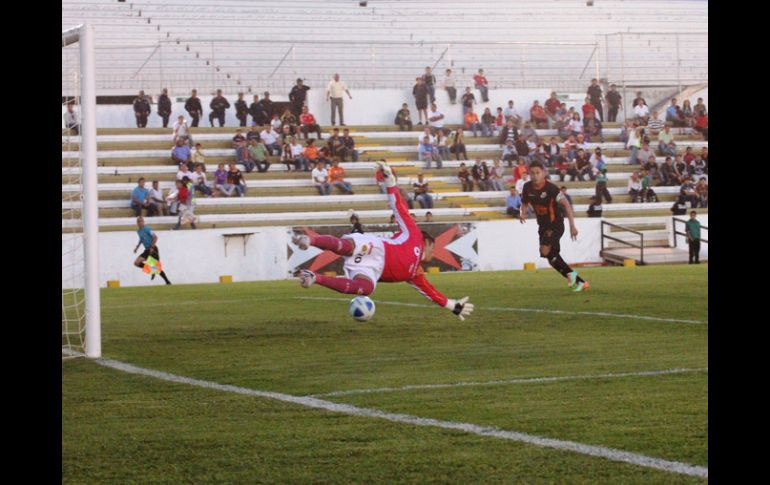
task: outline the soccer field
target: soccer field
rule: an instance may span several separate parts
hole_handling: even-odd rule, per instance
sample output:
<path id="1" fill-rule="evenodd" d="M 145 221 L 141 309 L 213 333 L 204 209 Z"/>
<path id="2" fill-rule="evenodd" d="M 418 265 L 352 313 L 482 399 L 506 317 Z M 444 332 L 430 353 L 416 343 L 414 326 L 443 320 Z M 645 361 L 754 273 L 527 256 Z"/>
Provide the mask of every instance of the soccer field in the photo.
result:
<path id="1" fill-rule="evenodd" d="M 406 284 L 379 284 L 373 297 L 378 311 L 370 323 L 357 323 L 347 315 L 347 297 L 316 285 L 305 291 L 294 281 L 110 289 L 102 291 L 103 365 L 81 358 L 62 362 L 62 470 L 64 483 L 701 483 L 708 464 L 708 266 L 681 265 L 584 269 L 579 272 L 591 282 L 590 292 L 574 294 L 553 270 L 429 275 L 435 286 L 452 299 L 469 295 L 477 310 L 464 322 L 428 301 Z"/>

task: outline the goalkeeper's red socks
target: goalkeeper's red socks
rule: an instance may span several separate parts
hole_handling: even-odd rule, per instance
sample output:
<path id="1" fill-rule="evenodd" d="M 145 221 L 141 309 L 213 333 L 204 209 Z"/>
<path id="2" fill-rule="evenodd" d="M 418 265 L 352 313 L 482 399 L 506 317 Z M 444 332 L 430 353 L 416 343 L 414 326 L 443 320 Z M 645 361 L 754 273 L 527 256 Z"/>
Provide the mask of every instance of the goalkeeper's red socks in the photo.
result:
<path id="1" fill-rule="evenodd" d="M 352 279 L 340 277 L 329 277 L 316 273 L 316 283 L 339 292 L 347 294 L 370 295 L 374 290 L 374 285 L 370 280 L 363 278 L 356 278 Z"/>
<path id="2" fill-rule="evenodd" d="M 316 236 L 310 236 L 310 244 L 318 248 L 331 251 L 341 256 L 350 256 L 353 254 L 355 247 L 354 242 L 348 238 L 338 238 L 333 236 L 323 235 Z"/>

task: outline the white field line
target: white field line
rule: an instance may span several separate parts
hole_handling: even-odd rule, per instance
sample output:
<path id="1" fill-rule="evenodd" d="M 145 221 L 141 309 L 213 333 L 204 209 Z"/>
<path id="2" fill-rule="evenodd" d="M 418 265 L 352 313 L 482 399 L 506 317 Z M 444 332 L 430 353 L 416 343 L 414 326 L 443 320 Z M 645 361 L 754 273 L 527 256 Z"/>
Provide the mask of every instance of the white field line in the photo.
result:
<path id="1" fill-rule="evenodd" d="M 209 389 L 276 400 L 353 416 L 382 419 L 398 423 L 460 431 L 477 435 L 495 437 L 542 447 L 573 452 L 675 473 L 706 478 L 708 477 L 708 468 L 684 463 L 656 458 L 616 449 L 542 437 L 534 435 L 467 423 L 440 420 L 387 412 L 369 408 L 362 408 L 309 397 L 295 396 L 276 392 L 262 391 L 190 378 L 155 370 L 143 368 L 126 363 L 109 359 L 93 359 L 97 364 L 132 374 L 147 376 L 166 381 Z M 72 356 L 79 354 L 63 349 L 62 352 Z"/>
<path id="2" fill-rule="evenodd" d="M 682 368 L 661 370 L 619 373 L 612 373 L 592 375 L 564 376 L 524 378 L 517 378 L 505 380 L 479 381 L 467 381 L 454 383 L 406 385 L 399 387 L 391 387 L 347 390 L 312 395 L 308 397 L 323 397 L 378 393 L 385 393 L 414 390 L 477 386 L 486 386 L 535 383 L 545 383 L 566 381 L 600 379 L 655 376 L 702 372 L 708 372 L 708 368 L 698 368 L 694 369 Z"/>
<path id="3" fill-rule="evenodd" d="M 530 308 L 508 307 L 484 307 L 476 306 L 474 310 L 479 310 L 501 312 L 519 312 L 544 313 L 570 315 L 582 315 L 608 317 L 655 321 L 675 323 L 700 324 L 707 324 L 708 321 L 666 318 L 628 314 L 620 314 L 604 312 L 572 311 Z M 378 304 L 424 308 L 433 308 L 437 306 L 431 305 L 373 300 Z M 343 298 L 321 297 L 294 297 L 295 299 L 310 300 L 343 301 L 349 301 L 349 299 Z"/>

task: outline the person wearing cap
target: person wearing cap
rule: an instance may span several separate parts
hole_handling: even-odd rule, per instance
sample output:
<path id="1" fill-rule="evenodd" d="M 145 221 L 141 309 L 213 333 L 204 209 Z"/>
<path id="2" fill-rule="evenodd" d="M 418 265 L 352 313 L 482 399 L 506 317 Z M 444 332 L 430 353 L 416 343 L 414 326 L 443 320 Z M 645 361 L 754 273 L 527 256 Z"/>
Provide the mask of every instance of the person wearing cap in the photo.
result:
<path id="1" fill-rule="evenodd" d="M 225 110 L 231 107 L 226 98 L 222 94 L 222 90 L 218 89 L 215 96 L 210 103 L 210 107 L 212 111 L 209 116 L 211 127 L 214 127 L 214 119 L 217 119 L 220 127 L 224 126 L 225 120 Z"/>
<path id="2" fill-rule="evenodd" d="M 326 93 L 326 99 L 328 102 L 331 98 L 331 125 L 336 126 L 335 109 L 339 111 L 340 123 L 341 126 L 345 126 L 343 110 L 343 93 L 347 93 L 350 99 L 353 99 L 345 83 L 341 81 L 338 73 L 334 73 L 333 79 L 329 84 Z"/>
<path id="3" fill-rule="evenodd" d="M 291 105 L 291 110 L 293 114 L 297 117 L 299 117 L 302 107 L 305 103 L 307 92 L 311 88 L 303 84 L 303 80 L 299 77 L 296 81 L 296 85 L 292 88 L 289 94 L 289 98 Z"/>

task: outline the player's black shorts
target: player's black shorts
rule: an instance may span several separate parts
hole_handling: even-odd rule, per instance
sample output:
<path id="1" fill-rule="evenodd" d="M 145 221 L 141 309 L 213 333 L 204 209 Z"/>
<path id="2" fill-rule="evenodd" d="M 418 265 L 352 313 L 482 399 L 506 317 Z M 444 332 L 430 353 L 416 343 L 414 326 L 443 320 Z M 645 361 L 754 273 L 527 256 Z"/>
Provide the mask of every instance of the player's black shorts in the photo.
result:
<path id="1" fill-rule="evenodd" d="M 149 256 L 151 256 L 156 260 L 160 260 L 159 254 L 157 246 L 156 246 L 152 249 L 152 253 L 150 249 L 145 249 L 145 250 L 141 255 L 140 257 L 146 260 Z"/>
<path id="2" fill-rule="evenodd" d="M 559 224 L 554 224 L 550 223 L 539 225 L 539 230 L 538 230 L 540 246 L 551 246 L 556 252 L 560 251 L 560 240 L 565 231 L 565 227 L 563 223 Z"/>

